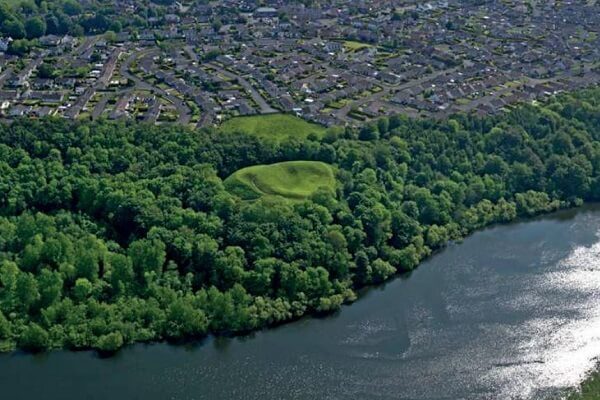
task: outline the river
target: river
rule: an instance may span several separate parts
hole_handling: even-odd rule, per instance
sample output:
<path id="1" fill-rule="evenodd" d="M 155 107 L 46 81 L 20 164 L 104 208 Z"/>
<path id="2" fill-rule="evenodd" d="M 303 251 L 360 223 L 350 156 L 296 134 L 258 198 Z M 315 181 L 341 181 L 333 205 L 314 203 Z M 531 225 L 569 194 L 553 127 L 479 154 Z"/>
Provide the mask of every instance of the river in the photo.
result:
<path id="1" fill-rule="evenodd" d="M 495 227 L 479 232 L 432 257 L 411 274 L 364 293 L 360 300 L 328 318 L 309 318 L 240 338 L 209 338 L 195 345 L 177 346 L 158 344 L 130 346 L 109 359 L 100 359 L 92 352 L 53 352 L 35 356 L 16 353 L 0 356 L 0 385 L 3 399 L 241 399 L 393 399 L 414 400 L 437 399 L 543 399 L 555 396 L 567 387 L 575 386 L 595 364 L 594 358 L 600 355 L 600 206 L 594 205 L 528 221 Z"/>

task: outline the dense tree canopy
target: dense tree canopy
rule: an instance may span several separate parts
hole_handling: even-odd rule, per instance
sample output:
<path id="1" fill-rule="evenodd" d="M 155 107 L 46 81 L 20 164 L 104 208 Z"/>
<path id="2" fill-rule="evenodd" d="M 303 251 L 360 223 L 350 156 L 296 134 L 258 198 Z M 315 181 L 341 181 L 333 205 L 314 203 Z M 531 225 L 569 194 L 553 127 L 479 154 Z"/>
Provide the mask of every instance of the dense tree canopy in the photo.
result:
<path id="1" fill-rule="evenodd" d="M 84 34 L 94 34 L 103 33 L 110 29 L 119 31 L 124 27 L 134 30 L 146 27 L 148 17 L 159 17 L 167 12 L 166 8 L 140 4 L 135 9 L 133 15 L 124 14 L 120 8 L 115 6 L 114 1 L 104 0 L 90 0 L 83 2 L 72 0 L 60 0 L 44 2 L 25 0 L 20 1 L 0 2 L 0 34 L 17 39 L 27 38 L 34 39 L 49 34 L 78 36 Z"/>
<path id="2" fill-rule="evenodd" d="M 459 115 L 447 120 L 412 120 L 398 115 L 358 130 L 333 128 L 322 139 L 292 140 L 271 143 L 246 135 L 163 126 L 157 127 L 124 122 L 71 122 L 59 119 L 18 120 L 10 125 L 0 125 L 0 349 L 9 350 L 16 346 L 34 351 L 55 347 L 94 348 L 108 352 L 135 341 L 192 338 L 207 334 L 241 332 L 289 320 L 309 312 L 328 312 L 355 298 L 354 288 L 383 281 L 397 272 L 409 271 L 434 250 L 481 227 L 600 198 L 600 89 L 559 97 L 543 107 L 523 106 L 506 115 L 483 118 Z M 305 201 L 291 201 L 270 196 L 246 202 L 227 192 L 222 180 L 244 166 L 295 160 L 316 160 L 336 166 L 338 187 L 322 188 Z M 75 5 L 64 3 L 70 13 L 77 13 Z"/>

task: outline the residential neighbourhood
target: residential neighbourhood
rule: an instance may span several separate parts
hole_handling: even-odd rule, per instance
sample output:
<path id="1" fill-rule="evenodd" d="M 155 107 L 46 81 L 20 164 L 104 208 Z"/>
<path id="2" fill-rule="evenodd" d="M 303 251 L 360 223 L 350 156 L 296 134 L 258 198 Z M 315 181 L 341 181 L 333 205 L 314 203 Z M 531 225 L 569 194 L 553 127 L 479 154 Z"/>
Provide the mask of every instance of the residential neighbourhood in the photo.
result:
<path id="1" fill-rule="evenodd" d="M 352 124 L 395 113 L 441 117 L 457 112 L 496 113 L 517 103 L 540 100 L 555 93 L 595 84 L 600 81 L 600 4 L 595 1 L 505 1 L 445 0 L 425 2 L 404 0 L 346 1 L 315 2 L 318 6 L 308 7 L 299 3 L 278 1 L 221 0 L 208 2 L 189 2 L 157 7 L 156 16 L 147 19 L 147 28 L 86 36 L 44 35 L 26 56 L 9 55 L 6 50 L 12 38 L 0 37 L 0 111 L 2 118 L 54 116 L 87 119 L 133 119 L 160 124 L 174 122 L 199 126 L 217 125 L 231 117 L 282 112 L 291 113 L 326 126 Z M 135 13 L 137 1 L 114 1 L 123 13 Z"/>

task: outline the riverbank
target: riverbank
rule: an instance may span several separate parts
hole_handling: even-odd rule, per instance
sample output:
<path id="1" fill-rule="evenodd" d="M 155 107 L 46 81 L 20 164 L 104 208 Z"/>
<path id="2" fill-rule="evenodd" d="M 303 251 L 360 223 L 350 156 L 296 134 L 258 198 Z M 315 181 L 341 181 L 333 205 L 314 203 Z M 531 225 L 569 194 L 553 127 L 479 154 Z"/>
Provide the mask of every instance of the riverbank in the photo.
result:
<path id="1" fill-rule="evenodd" d="M 600 400 L 600 368 L 591 373 L 587 379 L 581 384 L 577 392 L 573 393 L 569 395 L 568 400 Z"/>
<path id="2" fill-rule="evenodd" d="M 84 396 L 90 400 L 143 398 L 149 400 L 169 398 L 207 400 L 260 400 L 328 398 L 397 400 L 399 396 L 419 400 L 435 398 L 539 400 L 553 398 L 579 383 L 595 362 L 591 357 L 600 354 L 600 343 L 595 342 L 600 322 L 600 266 L 600 212 L 597 206 L 585 206 L 523 221 L 484 229 L 432 256 L 412 273 L 368 290 L 353 305 L 343 307 L 341 312 L 322 318 L 302 318 L 296 322 L 234 338 L 209 337 L 196 345 L 141 344 L 126 347 L 112 358 L 102 359 L 89 352 L 57 351 L 34 356 L 17 353 L 0 356 L 0 384 L 6 397 L 15 400 L 46 397 L 74 400 Z"/>

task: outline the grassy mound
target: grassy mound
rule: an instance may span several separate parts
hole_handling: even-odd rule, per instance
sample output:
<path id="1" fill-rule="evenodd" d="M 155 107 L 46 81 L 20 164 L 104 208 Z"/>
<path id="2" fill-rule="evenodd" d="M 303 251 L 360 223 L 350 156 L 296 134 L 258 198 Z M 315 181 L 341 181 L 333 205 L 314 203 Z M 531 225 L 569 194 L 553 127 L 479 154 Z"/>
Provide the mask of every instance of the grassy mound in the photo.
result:
<path id="1" fill-rule="evenodd" d="M 319 125 L 308 122 L 300 118 L 286 114 L 270 114 L 263 115 L 239 117 L 233 118 L 223 123 L 220 129 L 224 132 L 242 132 L 262 138 L 279 141 L 291 137 L 305 138 L 314 132 L 318 137 L 322 137 L 325 133 L 326 129 Z"/>
<path id="2" fill-rule="evenodd" d="M 259 165 L 245 168 L 237 171 L 224 181 L 227 190 L 245 200 L 252 200 L 264 196 L 276 196 L 285 198 L 289 200 L 302 200 L 308 197 L 321 187 L 334 188 L 336 183 L 332 167 L 322 162 L 304 161 L 293 161 L 267 165 Z"/>

